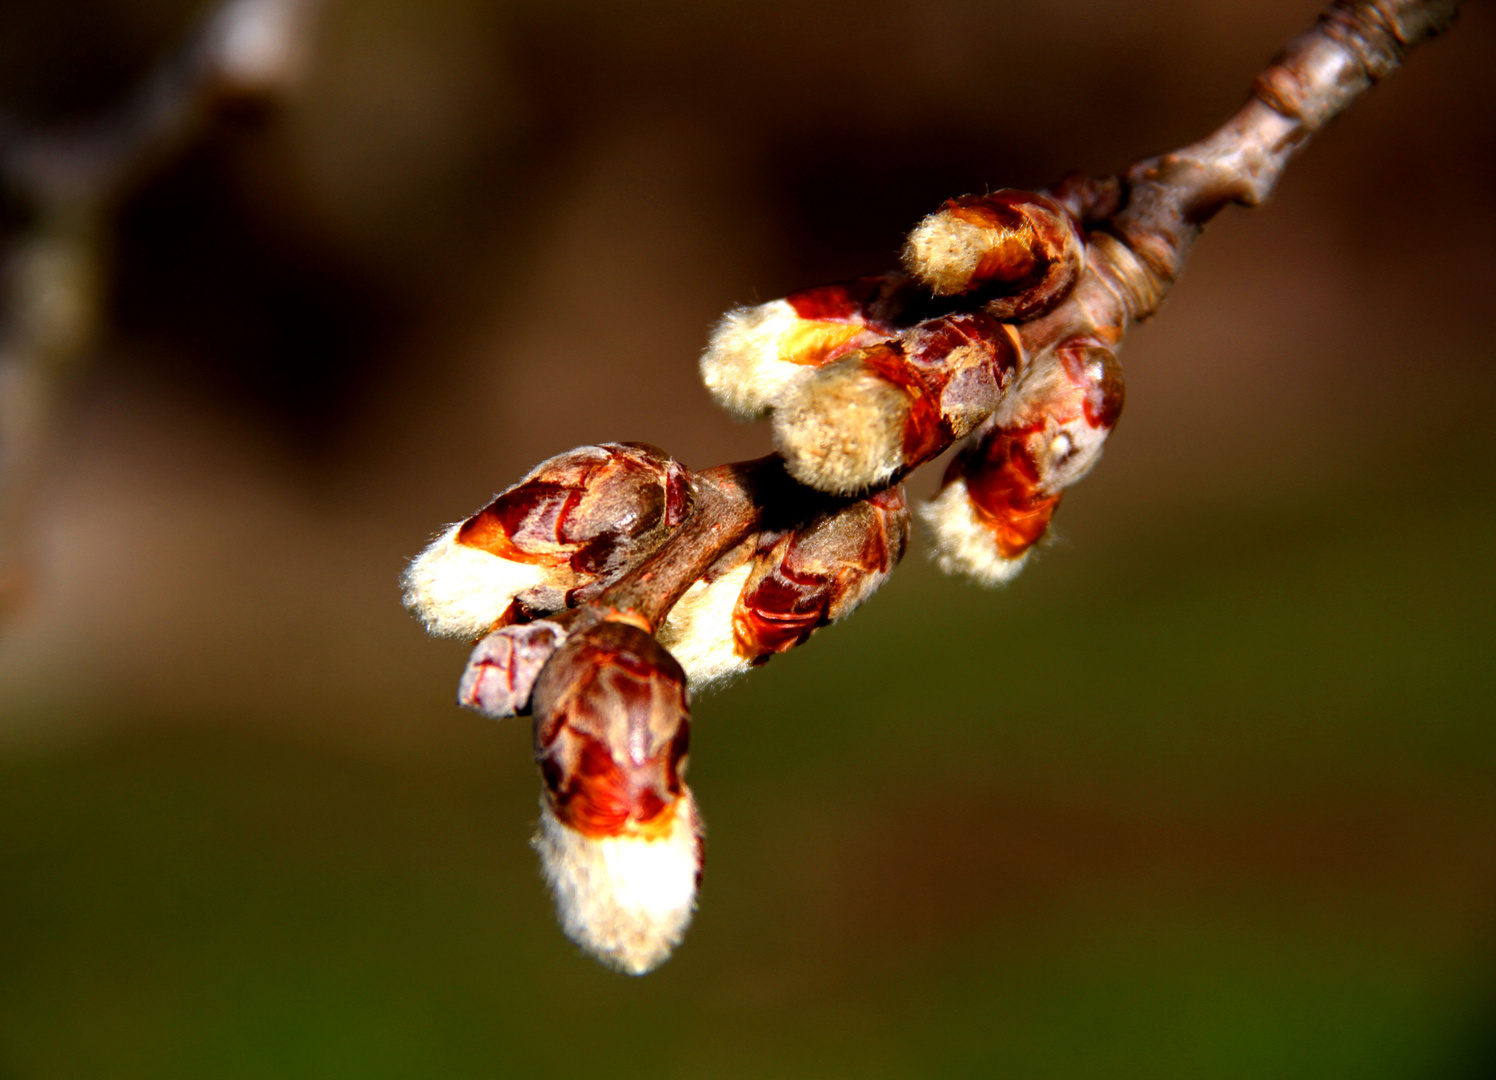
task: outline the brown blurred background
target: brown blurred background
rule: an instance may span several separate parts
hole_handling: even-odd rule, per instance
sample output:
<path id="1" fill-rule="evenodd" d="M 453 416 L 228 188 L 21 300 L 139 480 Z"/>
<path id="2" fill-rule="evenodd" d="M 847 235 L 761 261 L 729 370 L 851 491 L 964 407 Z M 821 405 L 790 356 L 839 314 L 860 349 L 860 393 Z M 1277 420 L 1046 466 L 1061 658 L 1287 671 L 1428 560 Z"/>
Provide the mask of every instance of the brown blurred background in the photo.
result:
<path id="1" fill-rule="evenodd" d="M 1313 143 L 1268 207 L 1213 224 L 1160 318 L 1128 338 L 1128 410 L 1100 468 L 1066 498 L 1053 544 L 1013 588 L 991 593 L 940 578 L 917 547 L 887 590 L 852 621 L 698 705 L 693 778 L 711 830 L 701 912 L 683 950 L 655 976 L 627 981 L 576 955 L 553 924 L 526 843 L 537 795 L 523 723 L 491 724 L 450 704 L 465 650 L 426 639 L 398 606 L 398 570 L 440 524 L 466 515 L 542 458 L 591 440 L 650 440 L 695 467 L 766 452 L 767 433 L 715 411 L 694 372 L 710 324 L 725 308 L 892 265 L 904 230 L 948 195 L 1112 169 L 1202 135 L 1239 105 L 1252 74 L 1317 12 L 1313 0 L 651 3 L 328 0 L 304 79 L 279 108 L 230 115 L 133 195 L 116 222 L 106 332 L 64 413 L 45 466 L 33 598 L 0 635 L 0 1077 L 628 1077 L 1476 1077 L 1496 1075 L 1496 555 L 1491 403 L 1496 396 L 1496 13 L 1482 1 Z M 115 103 L 182 39 L 203 7 L 185 0 L 9 0 L 0 10 L 0 109 L 19 125 L 63 124 Z"/>

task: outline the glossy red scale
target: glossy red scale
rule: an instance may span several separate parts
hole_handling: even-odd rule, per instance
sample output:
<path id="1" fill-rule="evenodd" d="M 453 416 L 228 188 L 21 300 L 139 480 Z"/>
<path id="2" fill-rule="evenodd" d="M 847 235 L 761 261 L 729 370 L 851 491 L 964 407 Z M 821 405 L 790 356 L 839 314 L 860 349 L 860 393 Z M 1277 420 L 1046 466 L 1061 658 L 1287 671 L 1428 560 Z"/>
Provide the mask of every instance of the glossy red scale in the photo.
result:
<path id="1" fill-rule="evenodd" d="M 796 613 L 774 613 L 745 605 L 734 612 L 734 641 L 741 654 L 754 659 L 784 652 L 804 642 L 818 628 L 826 622 L 825 609 Z"/>
<path id="2" fill-rule="evenodd" d="M 1023 214 L 1011 205 L 1016 201 L 1032 201 L 1030 193 L 1004 191 L 984 196 L 965 196 L 947 201 L 939 210 L 993 234 L 994 246 L 985 254 L 972 274 L 973 283 L 994 282 L 1015 285 L 1041 280 L 1050 262 L 1035 247 L 1032 228 Z"/>
<path id="3" fill-rule="evenodd" d="M 906 392 L 909 410 L 903 433 L 903 451 L 906 466 L 917 464 L 938 453 L 950 440 L 951 434 L 940 412 L 938 397 L 908 362 L 901 346 L 895 342 L 867 349 L 861 357 L 863 365 L 884 380 Z"/>
<path id="4" fill-rule="evenodd" d="M 885 285 L 884 279 L 879 277 L 866 277 L 847 282 L 805 289 L 790 293 L 785 298 L 801 319 L 817 321 L 868 321 L 868 308 L 879 296 Z"/>
<path id="5" fill-rule="evenodd" d="M 665 489 L 665 502 L 664 513 L 666 526 L 672 528 L 681 524 L 691 511 L 691 493 L 685 470 L 672 459 L 668 470 Z"/>
<path id="6" fill-rule="evenodd" d="M 602 837 L 637 831 L 651 832 L 668 826 L 678 792 L 669 792 L 670 798 L 663 797 L 646 775 L 651 770 L 620 767 L 603 743 L 589 736 L 580 736 L 581 746 L 576 765 L 564 790 L 557 790 L 562 781 L 557 768 L 547 772 L 542 761 L 542 774 L 551 790 L 551 800 L 556 817 L 570 827 L 589 836 Z M 673 778 L 675 772 L 673 759 L 668 770 Z M 674 759 L 675 743 L 667 751 Z"/>
<path id="7" fill-rule="evenodd" d="M 599 574 L 611 569 L 619 551 L 640 535 L 655 527 L 668 513 L 668 493 L 652 483 L 639 486 L 637 500 L 626 517 L 612 519 L 608 528 L 598 531 L 589 539 L 584 540 L 572 531 L 570 519 L 576 503 L 568 503 L 557 522 L 557 542 L 561 544 L 582 544 L 571 557 L 571 567 L 582 574 Z M 597 525 L 595 521 L 589 524 L 596 530 Z"/>
<path id="8" fill-rule="evenodd" d="M 530 481 L 502 495 L 464 523 L 458 531 L 457 542 L 483 550 L 506 560 L 547 565 L 559 565 L 567 559 L 564 554 L 551 551 L 539 551 L 519 546 L 514 539 L 522 530 L 530 531 L 528 523 L 533 516 L 554 521 L 560 514 L 567 499 L 575 494 L 572 489 L 544 481 Z"/>
<path id="9" fill-rule="evenodd" d="M 786 552 L 782 562 L 749 592 L 742 596 L 735 608 L 733 619 L 735 643 L 742 654 L 751 657 L 765 656 L 786 651 L 805 641 L 815 629 L 827 622 L 835 581 L 823 575 L 797 571 L 789 564 L 793 557 L 792 545 Z"/>
<path id="10" fill-rule="evenodd" d="M 1010 344 L 1000 322 L 984 312 L 976 311 L 944 316 L 921 323 L 910 335 L 909 361 L 924 370 L 939 371 L 944 360 L 949 354 L 962 347 L 975 347 L 993 354 L 995 360 L 999 358 L 999 344 Z M 1001 354 L 1007 368 L 1015 366 L 1017 361 L 1010 348 Z"/>
<path id="11" fill-rule="evenodd" d="M 934 423 L 926 416 L 913 416 L 905 434 L 906 465 L 918 464 L 945 447 L 955 433 L 947 412 L 957 415 L 968 412 L 979 396 L 997 392 L 1009 383 L 1020 359 L 1018 347 L 1002 323 L 981 311 L 942 316 L 920 324 L 904 336 L 903 356 L 913 378 L 923 387 L 938 419 Z"/>
<path id="12" fill-rule="evenodd" d="M 689 492 L 683 470 L 674 465 L 661 486 L 656 469 L 616 455 L 611 460 L 572 471 L 567 483 L 533 479 L 498 497 L 459 529 L 457 542 L 484 550 L 507 560 L 549 566 L 568 564 L 581 575 L 597 575 L 613 568 L 619 550 L 636 537 L 656 527 L 664 519 L 669 526 L 679 524 L 689 511 Z M 634 494 L 634 499 L 605 519 L 579 513 L 591 490 L 598 482 Z"/>
<path id="13" fill-rule="evenodd" d="M 1022 438 L 1002 434 L 984 441 L 981 457 L 953 462 L 953 471 L 959 471 L 966 483 L 969 497 L 981 520 L 992 532 L 999 551 L 1006 558 L 1017 558 L 1043 536 L 1060 501 L 1060 494 L 1044 494 L 1038 486 L 1038 469 Z"/>
<path id="14" fill-rule="evenodd" d="M 1125 399 L 1125 385 L 1120 367 L 1113 352 L 1100 344 L 1083 340 L 1064 344 L 1057 351 L 1067 377 L 1083 394 L 1081 407 L 1087 423 L 1095 429 L 1112 429 L 1119 418 Z"/>

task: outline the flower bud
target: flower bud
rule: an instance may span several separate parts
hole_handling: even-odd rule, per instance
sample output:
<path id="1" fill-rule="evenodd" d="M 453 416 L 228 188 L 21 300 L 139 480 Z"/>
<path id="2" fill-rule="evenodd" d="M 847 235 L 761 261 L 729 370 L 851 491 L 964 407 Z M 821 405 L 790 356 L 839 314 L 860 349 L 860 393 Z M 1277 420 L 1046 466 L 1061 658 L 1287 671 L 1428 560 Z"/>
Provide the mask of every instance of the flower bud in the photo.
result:
<path id="1" fill-rule="evenodd" d="M 806 640 L 814 630 L 843 617 L 880 587 L 902 556 L 907 543 L 909 515 L 902 488 L 897 487 L 821 515 L 801 528 L 762 534 L 751 552 L 723 572 L 695 584 L 672 610 L 661 629 L 660 640 L 682 664 L 693 689 L 744 671 Z"/>
<path id="2" fill-rule="evenodd" d="M 763 414 L 800 378 L 838 356 L 897 332 L 895 324 L 909 299 L 912 283 L 902 274 L 884 274 L 792 293 L 783 299 L 731 311 L 718 323 L 700 363 L 703 380 L 716 401 L 736 414 L 750 418 Z"/>
<path id="3" fill-rule="evenodd" d="M 1091 339 L 1074 339 L 1063 344 L 1027 374 L 982 436 L 950 464 L 941 492 L 921 512 L 935 534 L 938 564 L 948 572 L 963 572 L 990 586 L 1008 581 L 1020 571 L 1031 547 L 1044 535 L 1064 488 L 1080 479 L 1098 461 L 1104 442 L 1120 415 L 1124 397 L 1121 367 L 1111 349 Z"/>
<path id="4" fill-rule="evenodd" d="M 691 496 L 685 470 L 661 450 L 647 445 L 612 443 L 578 448 L 546 461 L 472 517 L 448 527 L 409 566 L 402 579 L 405 606 L 435 635 L 476 638 L 496 627 L 560 610 L 602 589 L 654 550 L 689 513 Z"/>
<path id="5" fill-rule="evenodd" d="M 684 672 L 649 633 L 629 623 L 606 622 L 575 633 L 543 669 L 534 691 L 535 749 L 544 784 L 540 825 L 534 841 L 566 935 L 599 960 L 629 974 L 643 974 L 662 963 L 682 937 L 691 919 L 702 862 L 701 826 L 691 793 L 683 781 L 690 733 Z"/>
<path id="6" fill-rule="evenodd" d="M 793 531 L 761 547 L 733 612 L 733 636 L 737 652 L 754 663 L 803 643 L 813 631 L 849 614 L 885 582 L 905 552 L 910 518 L 902 487 L 895 487 L 816 518 L 807 528 Z"/>
<path id="7" fill-rule="evenodd" d="M 856 351 L 822 367 L 794 386 L 779 404 L 774 417 L 775 444 L 793 478 L 824 492 L 848 494 L 874 486 L 941 453 L 951 442 L 969 433 L 999 404 L 1022 355 L 1015 331 L 981 311 L 934 317 L 903 332 L 899 338 Z"/>
<path id="8" fill-rule="evenodd" d="M 1035 193 L 1007 189 L 983 196 L 966 196 L 949 200 L 912 230 L 903 253 L 906 269 L 938 295 L 962 295 L 982 289 L 987 311 L 1003 320 L 1031 318 L 1058 303 L 1074 284 L 1085 264 L 1084 244 L 1072 217 L 1053 200 Z"/>
<path id="9" fill-rule="evenodd" d="M 504 627 L 485 636 L 475 646 L 459 683 L 457 703 L 494 719 L 501 719 L 527 712 L 535 682 L 544 666 L 565 641 L 566 631 L 556 623 L 545 619 Z"/>
<path id="10" fill-rule="evenodd" d="M 921 508 L 922 516 L 935 534 L 937 564 L 948 573 L 963 573 L 989 586 L 1008 582 L 1023 568 L 1030 548 L 1044 535 L 1061 494 L 1045 494 L 1038 483 L 1036 467 L 1022 437 L 1010 437 L 996 428 L 950 465 L 938 496 Z"/>

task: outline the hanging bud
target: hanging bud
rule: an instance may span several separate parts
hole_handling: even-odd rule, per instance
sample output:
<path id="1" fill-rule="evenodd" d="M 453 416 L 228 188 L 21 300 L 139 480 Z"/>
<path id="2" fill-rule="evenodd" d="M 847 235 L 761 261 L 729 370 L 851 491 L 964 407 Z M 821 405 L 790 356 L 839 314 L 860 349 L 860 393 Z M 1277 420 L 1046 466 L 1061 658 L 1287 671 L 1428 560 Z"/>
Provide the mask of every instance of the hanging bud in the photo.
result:
<path id="1" fill-rule="evenodd" d="M 744 551 L 725 573 L 702 580 L 683 596 L 662 627 L 659 639 L 683 665 L 693 689 L 741 672 L 805 641 L 815 629 L 846 616 L 883 584 L 905 552 L 910 517 L 901 486 L 820 515 L 802 528 L 761 534 L 751 554 Z"/>
<path id="2" fill-rule="evenodd" d="M 951 442 L 966 435 L 997 407 L 1018 366 L 1021 350 L 1016 331 L 981 311 L 933 317 L 903 332 L 898 339 L 861 349 L 822 367 L 797 384 L 781 401 L 774 415 L 775 444 L 793 478 L 824 492 L 848 494 L 874 486 L 941 453 Z"/>
<path id="3" fill-rule="evenodd" d="M 907 270 L 938 295 L 964 295 L 981 289 L 987 311 L 997 318 L 1007 320 L 1027 319 L 1053 306 L 1071 289 L 1085 265 L 1084 245 L 1073 218 L 1057 202 L 1037 193 L 1007 189 L 983 196 L 964 196 L 948 201 L 911 231 L 903 255 Z"/>
<path id="4" fill-rule="evenodd" d="M 685 676 L 679 664 L 645 630 L 622 622 L 606 622 L 574 633 L 543 669 L 534 691 L 535 749 L 544 784 L 540 824 L 534 841 L 566 935 L 605 964 L 630 974 L 644 974 L 666 960 L 691 921 L 702 863 L 701 826 L 692 796 L 683 779 L 690 738 Z"/>
<path id="5" fill-rule="evenodd" d="M 402 578 L 405 605 L 435 635 L 476 638 L 495 628 L 561 610 L 597 592 L 653 551 L 689 513 L 691 496 L 686 471 L 663 451 L 644 444 L 612 443 L 578 448 L 548 460 L 472 517 L 448 527 L 412 562 Z"/>
<path id="6" fill-rule="evenodd" d="M 1010 437 L 995 428 L 951 463 L 938 496 L 921 508 L 921 515 L 934 533 L 937 564 L 948 573 L 963 573 L 989 586 L 1008 582 L 1024 567 L 1030 547 L 1044 534 L 1061 495 L 1044 494 L 1037 481 L 1037 468 L 1026 450 L 1024 437 Z"/>
<path id="7" fill-rule="evenodd" d="M 1104 442 L 1120 415 L 1125 395 L 1120 365 L 1111 349 L 1088 338 L 1066 342 L 1028 373 L 982 436 L 951 463 L 940 492 L 921 512 L 935 534 L 938 564 L 948 572 L 962 572 L 988 585 L 1005 583 L 1020 571 L 1032 546 L 1044 535 L 1064 489 L 1081 478 L 1098 461 Z"/>
<path id="8" fill-rule="evenodd" d="M 717 403 L 747 419 L 763 414 L 799 379 L 838 356 L 897 332 L 896 324 L 910 298 L 912 282 L 902 274 L 886 274 L 795 292 L 780 300 L 730 311 L 718 324 L 700 362 L 702 378 Z"/>

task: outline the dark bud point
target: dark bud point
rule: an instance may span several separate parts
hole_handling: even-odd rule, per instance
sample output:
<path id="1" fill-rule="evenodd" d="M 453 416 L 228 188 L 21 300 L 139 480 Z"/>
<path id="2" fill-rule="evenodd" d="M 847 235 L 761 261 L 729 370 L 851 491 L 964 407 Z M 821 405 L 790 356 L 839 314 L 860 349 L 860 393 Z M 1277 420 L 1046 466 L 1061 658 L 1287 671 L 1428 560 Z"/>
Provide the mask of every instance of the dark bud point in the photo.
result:
<path id="1" fill-rule="evenodd" d="M 565 640 L 565 631 L 555 623 L 542 620 L 521 625 L 507 626 L 484 637 L 475 645 L 459 684 L 457 703 L 493 719 L 500 719 L 524 713 L 528 710 L 533 689 L 542 669 Z"/>

